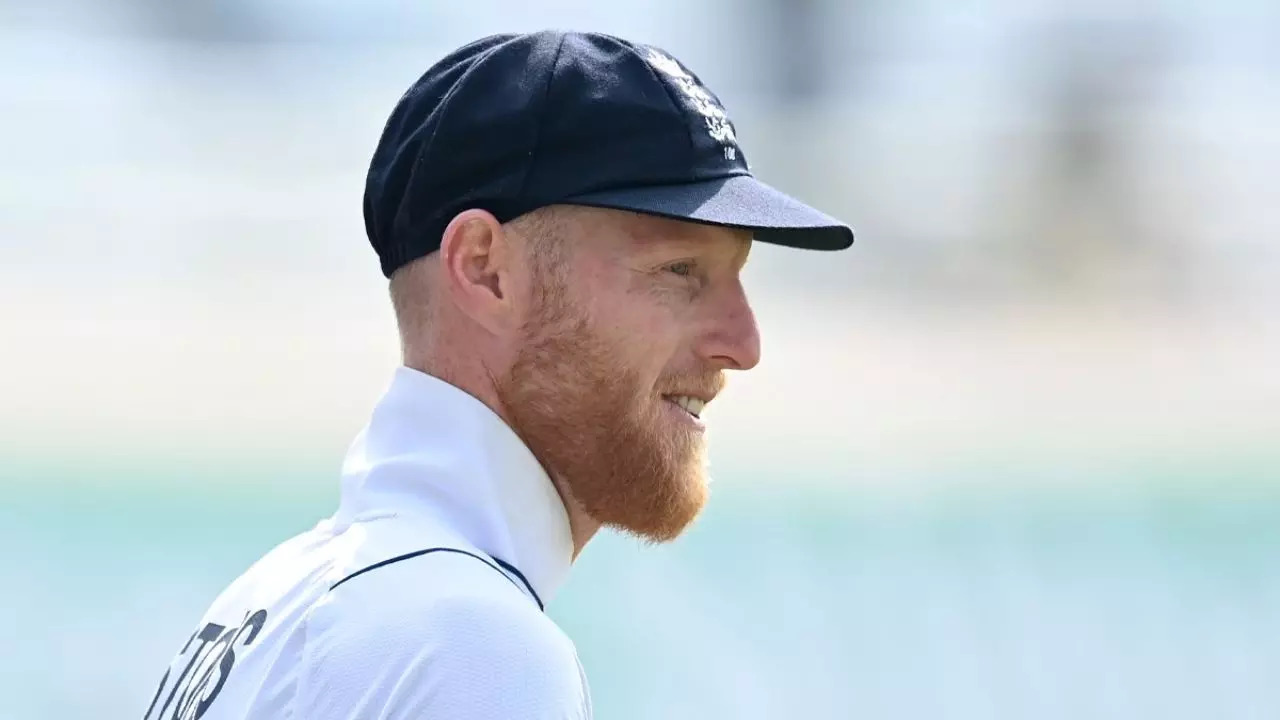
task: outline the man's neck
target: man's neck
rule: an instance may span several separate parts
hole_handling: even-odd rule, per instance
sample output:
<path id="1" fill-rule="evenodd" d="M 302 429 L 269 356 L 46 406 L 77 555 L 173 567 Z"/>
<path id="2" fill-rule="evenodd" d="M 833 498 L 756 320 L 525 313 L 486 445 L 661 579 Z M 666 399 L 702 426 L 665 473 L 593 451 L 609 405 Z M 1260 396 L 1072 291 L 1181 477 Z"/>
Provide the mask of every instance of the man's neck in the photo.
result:
<path id="1" fill-rule="evenodd" d="M 436 377 L 471 395 L 488 407 L 520 436 L 500 398 L 492 379 L 485 374 L 477 377 L 454 371 L 448 363 L 436 362 L 424 359 L 416 360 L 407 357 L 402 361 L 405 366 Z M 566 482 L 547 468 L 535 449 L 530 446 L 530 451 L 547 472 L 567 512 L 574 548 L 573 559 L 577 558 L 587 544 L 601 528 L 601 524 L 591 517 L 571 495 Z"/>
<path id="2" fill-rule="evenodd" d="M 563 480 L 553 475 L 553 482 L 562 501 L 565 505 L 569 520 L 570 531 L 574 547 L 573 557 L 575 561 L 586 545 L 601 528 L 601 524 L 589 515 L 572 496 L 568 491 Z"/>

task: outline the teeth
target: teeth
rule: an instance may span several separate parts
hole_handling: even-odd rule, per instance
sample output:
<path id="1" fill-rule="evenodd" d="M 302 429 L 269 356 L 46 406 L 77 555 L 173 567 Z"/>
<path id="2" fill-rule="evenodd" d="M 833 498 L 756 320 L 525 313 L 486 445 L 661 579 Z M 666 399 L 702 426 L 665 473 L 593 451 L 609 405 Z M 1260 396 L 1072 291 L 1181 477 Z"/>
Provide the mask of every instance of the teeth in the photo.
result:
<path id="1" fill-rule="evenodd" d="M 699 417 L 707 402 L 700 399 L 687 396 L 676 396 L 672 398 L 675 403 L 695 417 Z"/>

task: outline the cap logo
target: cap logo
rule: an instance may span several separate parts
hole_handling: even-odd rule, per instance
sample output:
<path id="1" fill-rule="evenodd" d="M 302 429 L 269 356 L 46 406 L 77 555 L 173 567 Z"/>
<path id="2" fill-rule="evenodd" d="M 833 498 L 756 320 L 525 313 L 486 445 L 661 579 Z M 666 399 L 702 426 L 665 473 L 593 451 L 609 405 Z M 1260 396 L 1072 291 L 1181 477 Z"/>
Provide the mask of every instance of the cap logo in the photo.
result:
<path id="1" fill-rule="evenodd" d="M 690 102 L 693 108 L 703 119 L 709 135 L 722 145 L 725 158 L 733 161 L 737 156 L 737 141 L 734 129 L 724 109 L 706 89 L 675 59 L 654 48 L 648 48 L 647 60 L 652 67 L 670 79 Z"/>

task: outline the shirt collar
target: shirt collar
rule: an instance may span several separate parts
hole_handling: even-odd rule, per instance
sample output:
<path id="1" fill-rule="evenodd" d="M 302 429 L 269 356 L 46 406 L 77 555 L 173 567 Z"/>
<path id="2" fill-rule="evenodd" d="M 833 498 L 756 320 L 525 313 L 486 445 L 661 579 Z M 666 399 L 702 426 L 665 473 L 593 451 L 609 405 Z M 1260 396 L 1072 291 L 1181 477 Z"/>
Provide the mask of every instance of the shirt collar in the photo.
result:
<path id="1" fill-rule="evenodd" d="M 341 505 L 336 520 L 341 526 L 349 523 L 362 513 L 424 509 L 486 554 L 515 567 L 527 580 L 543 602 L 547 602 L 567 577 L 574 553 L 566 508 L 548 475 L 526 445 L 492 409 L 468 393 L 436 377 L 405 367 L 399 367 L 367 426 L 361 431 L 344 462 Z"/>

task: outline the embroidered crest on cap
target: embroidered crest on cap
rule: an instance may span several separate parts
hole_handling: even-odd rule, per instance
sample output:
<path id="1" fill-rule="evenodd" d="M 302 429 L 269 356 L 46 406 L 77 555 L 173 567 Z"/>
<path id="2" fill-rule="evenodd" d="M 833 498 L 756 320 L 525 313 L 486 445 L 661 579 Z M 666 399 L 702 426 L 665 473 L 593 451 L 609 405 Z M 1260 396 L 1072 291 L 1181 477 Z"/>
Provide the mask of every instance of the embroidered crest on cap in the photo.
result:
<path id="1" fill-rule="evenodd" d="M 710 136 L 723 146 L 725 159 L 734 160 L 737 155 L 737 140 L 733 126 L 724 109 L 720 104 L 677 60 L 654 48 L 648 48 L 647 59 L 650 65 L 673 81 L 703 119 Z"/>

